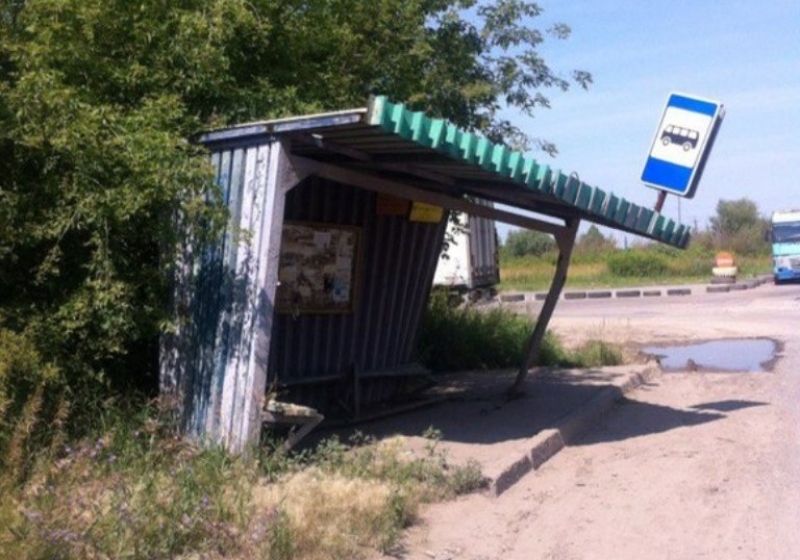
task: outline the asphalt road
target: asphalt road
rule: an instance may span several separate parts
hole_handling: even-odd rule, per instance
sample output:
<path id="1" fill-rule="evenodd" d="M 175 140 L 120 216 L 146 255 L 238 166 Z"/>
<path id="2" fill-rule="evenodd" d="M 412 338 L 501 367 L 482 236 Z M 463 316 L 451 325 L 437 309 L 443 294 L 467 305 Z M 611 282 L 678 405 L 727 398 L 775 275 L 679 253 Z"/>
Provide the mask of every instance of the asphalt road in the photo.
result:
<path id="1" fill-rule="evenodd" d="M 751 290 L 710 294 L 698 289 L 688 296 L 560 301 L 550 326 L 570 345 L 592 337 L 622 343 L 633 349 L 641 345 L 757 337 L 766 337 L 780 342 L 778 358 L 770 372 L 694 372 L 664 373 L 627 395 L 601 422 L 501 495 L 474 495 L 428 508 L 415 528 L 410 531 L 401 558 L 446 560 L 583 559 L 795 559 L 800 557 L 800 286 L 763 285 Z M 526 301 L 520 305 L 535 315 L 537 303 Z"/>

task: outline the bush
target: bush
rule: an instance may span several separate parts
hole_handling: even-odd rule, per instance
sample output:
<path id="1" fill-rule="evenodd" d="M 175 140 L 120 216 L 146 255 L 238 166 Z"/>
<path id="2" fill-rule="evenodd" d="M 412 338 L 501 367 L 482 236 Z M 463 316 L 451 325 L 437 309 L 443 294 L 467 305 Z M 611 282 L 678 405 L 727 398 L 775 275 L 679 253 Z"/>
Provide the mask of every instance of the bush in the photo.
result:
<path id="1" fill-rule="evenodd" d="M 605 237 L 596 225 L 592 224 L 584 234 L 580 236 L 573 250 L 573 257 L 579 259 L 583 262 L 594 262 L 603 259 L 604 255 L 614 251 L 616 247 L 616 241 L 612 236 Z"/>
<path id="2" fill-rule="evenodd" d="M 670 271 L 667 257 L 655 251 L 639 249 L 629 249 L 631 250 L 618 251 L 609 255 L 607 262 L 607 266 L 610 273 L 616 276 L 628 278 L 656 277 L 668 275 Z"/>
<path id="3" fill-rule="evenodd" d="M 457 308 L 450 305 L 446 293 L 442 291 L 435 291 L 430 298 L 428 308 L 422 324 L 418 346 L 421 359 L 426 366 L 435 372 L 458 371 L 477 369 L 490 369 L 516 366 L 521 362 L 526 341 L 533 325 L 531 320 L 502 309 L 494 309 L 484 313 L 470 307 Z"/>
<path id="4" fill-rule="evenodd" d="M 572 357 L 573 367 L 587 367 L 606 366 L 621 365 L 624 361 L 622 353 L 619 348 L 614 345 L 598 340 L 590 340 L 575 350 Z"/>
<path id="5" fill-rule="evenodd" d="M 507 309 L 497 308 L 485 311 L 469 307 L 454 308 L 448 304 L 446 292 L 433 292 L 422 326 L 419 345 L 419 353 L 424 365 L 436 373 L 482 369 L 498 369 L 519 366 L 522 362 L 535 321 Z M 595 340 L 592 344 L 600 345 L 598 350 L 578 349 L 575 353 L 565 350 L 559 338 L 551 331 L 546 331 L 534 366 L 590 367 L 621 364 L 620 354 L 614 355 L 609 346 Z"/>
<path id="6" fill-rule="evenodd" d="M 0 471 L 5 474 L 5 482 L 15 484 L 22 482 L 28 475 L 38 457 L 63 440 L 65 432 L 65 424 L 69 411 L 69 406 L 62 377 L 58 369 L 44 362 L 28 337 L 0 328 Z"/>
<path id="7" fill-rule="evenodd" d="M 556 246 L 555 240 L 551 235 L 536 231 L 530 230 L 517 230 L 509 232 L 505 243 L 502 248 L 507 254 L 513 257 L 532 256 L 541 256 L 554 250 Z"/>

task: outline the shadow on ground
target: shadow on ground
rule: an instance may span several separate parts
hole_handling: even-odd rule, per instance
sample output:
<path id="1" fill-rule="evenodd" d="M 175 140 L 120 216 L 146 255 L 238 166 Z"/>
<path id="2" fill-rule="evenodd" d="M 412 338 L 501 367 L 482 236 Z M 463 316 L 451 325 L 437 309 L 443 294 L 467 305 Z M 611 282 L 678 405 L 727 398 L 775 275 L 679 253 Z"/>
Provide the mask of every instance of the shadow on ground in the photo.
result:
<path id="1" fill-rule="evenodd" d="M 736 401 L 699 404 L 689 409 L 676 409 L 623 398 L 619 384 L 638 370 L 631 366 L 584 370 L 544 370 L 527 380 L 524 394 L 511 400 L 505 395 L 514 378 L 514 371 L 472 372 L 442 377 L 438 386 L 427 393 L 426 397 L 446 399 L 430 406 L 368 422 L 356 423 L 345 428 L 319 430 L 311 441 L 337 434 L 344 441 L 354 432 L 381 438 L 396 435 L 416 437 L 433 428 L 441 434 L 442 441 L 473 446 L 477 449 L 528 439 L 545 430 L 562 428 L 565 424 L 575 424 L 576 417 L 603 393 L 616 392 L 617 406 L 637 407 L 640 420 L 618 432 L 614 439 L 625 439 L 723 419 L 728 412 L 751 406 L 761 406 L 767 403 Z M 592 440 L 592 425 L 603 420 L 598 415 L 579 421 L 578 429 L 572 429 L 563 437 L 582 436 L 567 443 L 590 444 L 601 440 Z"/>

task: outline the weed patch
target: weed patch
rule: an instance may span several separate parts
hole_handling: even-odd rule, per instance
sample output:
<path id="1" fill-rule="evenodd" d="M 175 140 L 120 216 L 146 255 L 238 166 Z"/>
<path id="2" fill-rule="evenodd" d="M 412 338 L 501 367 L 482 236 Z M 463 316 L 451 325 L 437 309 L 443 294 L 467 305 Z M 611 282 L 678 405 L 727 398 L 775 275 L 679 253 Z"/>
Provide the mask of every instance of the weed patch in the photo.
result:
<path id="1" fill-rule="evenodd" d="M 419 346 L 419 352 L 424 364 L 435 372 L 446 372 L 484 369 L 499 369 L 518 366 L 522 361 L 529 337 L 535 325 L 535 321 L 528 317 L 519 315 L 508 309 L 496 308 L 486 311 L 471 307 L 454 307 L 448 304 L 445 297 L 435 293 L 431 298 L 421 331 Z M 559 339 L 552 331 L 548 331 L 543 339 L 535 365 L 544 366 L 579 367 L 594 367 L 619 364 L 623 361 L 621 352 L 610 344 L 599 341 L 593 341 L 573 351 L 566 350 Z"/>
<path id="2" fill-rule="evenodd" d="M 398 440 L 378 441 L 360 437 L 345 445 L 334 438 L 324 441 L 314 451 L 287 457 L 255 449 L 246 456 L 232 456 L 220 448 L 196 445 L 181 438 L 157 403 L 132 410 L 108 402 L 94 436 L 71 440 L 51 449 L 47 461 L 42 454 L 23 480 L 9 470 L 0 474 L 0 551 L 17 560 L 61 559 L 237 559 L 293 560 L 297 559 L 360 558 L 375 550 L 388 551 L 395 547 L 402 530 L 415 519 L 421 503 L 449 498 L 482 487 L 483 479 L 476 465 L 453 466 L 438 449 L 435 434 L 430 434 L 430 445 L 422 456 L 409 455 Z"/>

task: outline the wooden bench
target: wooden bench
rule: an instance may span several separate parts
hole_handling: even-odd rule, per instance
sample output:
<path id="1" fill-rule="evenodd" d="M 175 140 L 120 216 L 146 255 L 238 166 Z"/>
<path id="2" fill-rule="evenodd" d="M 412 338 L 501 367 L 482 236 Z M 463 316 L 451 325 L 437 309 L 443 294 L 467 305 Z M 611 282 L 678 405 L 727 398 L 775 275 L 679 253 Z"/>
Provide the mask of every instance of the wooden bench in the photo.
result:
<path id="1" fill-rule="evenodd" d="M 262 422 L 269 424 L 291 424 L 301 427 L 297 430 L 292 429 L 288 437 L 278 449 L 277 453 L 283 453 L 287 452 L 318 425 L 325 417 L 315 409 L 304 406 L 272 400 L 267 402 L 265 409 L 262 411 Z"/>

